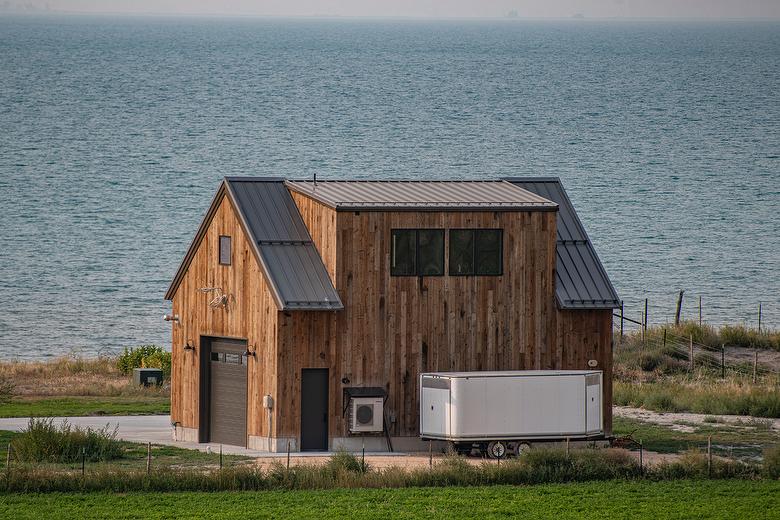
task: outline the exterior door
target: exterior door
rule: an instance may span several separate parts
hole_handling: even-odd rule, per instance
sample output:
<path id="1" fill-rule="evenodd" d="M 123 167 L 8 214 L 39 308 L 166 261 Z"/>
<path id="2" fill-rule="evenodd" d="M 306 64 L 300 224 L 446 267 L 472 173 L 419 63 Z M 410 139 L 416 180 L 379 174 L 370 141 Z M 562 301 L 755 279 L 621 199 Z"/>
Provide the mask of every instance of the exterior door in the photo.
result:
<path id="1" fill-rule="evenodd" d="M 247 446 L 247 365 L 245 353 L 247 348 L 246 342 L 227 339 L 215 338 L 210 341 L 209 364 L 209 442 L 216 442 L 230 445 Z"/>
<path id="2" fill-rule="evenodd" d="M 591 375 L 586 377 L 586 411 L 587 433 L 596 432 L 602 430 L 602 411 L 601 384 L 600 377 L 595 375 Z"/>
<path id="3" fill-rule="evenodd" d="M 328 369 L 302 369 L 301 388 L 301 451 L 326 451 L 328 447 Z"/>

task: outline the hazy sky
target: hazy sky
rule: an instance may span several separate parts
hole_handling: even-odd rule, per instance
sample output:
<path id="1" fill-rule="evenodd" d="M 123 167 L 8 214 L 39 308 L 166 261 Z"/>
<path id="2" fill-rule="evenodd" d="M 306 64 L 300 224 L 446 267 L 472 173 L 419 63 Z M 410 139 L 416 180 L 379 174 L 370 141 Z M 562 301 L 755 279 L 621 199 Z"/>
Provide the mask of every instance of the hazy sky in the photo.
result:
<path id="1" fill-rule="evenodd" d="M 578 13 L 591 18 L 610 17 L 711 18 L 763 18 L 780 19 L 780 0 L 335 0 L 93 0 L 0 0 L 0 9 L 33 4 L 38 10 L 46 8 L 59 11 L 139 13 L 157 13 L 289 16 L 334 15 L 341 16 L 448 17 L 501 17 L 514 10 L 520 17 L 570 17 Z"/>

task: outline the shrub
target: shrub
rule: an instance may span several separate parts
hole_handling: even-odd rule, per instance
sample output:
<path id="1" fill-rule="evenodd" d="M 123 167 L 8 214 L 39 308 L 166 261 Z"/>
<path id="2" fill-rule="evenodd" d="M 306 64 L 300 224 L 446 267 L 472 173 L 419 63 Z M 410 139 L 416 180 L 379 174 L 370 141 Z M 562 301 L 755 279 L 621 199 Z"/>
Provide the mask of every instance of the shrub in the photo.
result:
<path id="1" fill-rule="evenodd" d="M 117 358 L 117 367 L 121 373 L 127 375 L 131 373 L 134 368 L 158 368 L 162 370 L 164 377 L 169 378 L 171 371 L 171 353 L 167 352 L 161 347 L 154 345 L 141 345 L 143 346 L 125 348 L 122 354 Z"/>
<path id="2" fill-rule="evenodd" d="M 326 471 L 334 475 L 334 477 L 341 473 L 366 473 L 369 469 L 368 464 L 361 460 L 359 460 L 352 454 L 343 450 L 339 450 L 329 459 L 325 466 Z"/>
<path id="3" fill-rule="evenodd" d="M 8 403 L 14 395 L 15 385 L 11 379 L 4 375 L 0 375 L 0 404 Z"/>
<path id="4" fill-rule="evenodd" d="M 742 479 L 753 479 L 759 477 L 758 467 L 752 464 L 739 461 L 713 457 L 711 467 L 708 467 L 707 455 L 697 450 L 692 450 L 684 453 L 677 461 L 662 463 L 649 469 L 648 476 L 653 479 L 668 480 L 687 478 Z"/>
<path id="5" fill-rule="evenodd" d="M 31 418 L 26 429 L 12 440 L 12 450 L 16 459 L 27 462 L 41 462 L 64 463 L 81 461 L 82 453 L 85 459 L 92 462 L 103 461 L 120 458 L 122 454 L 121 444 L 116 440 L 117 430 L 110 430 L 108 426 L 95 430 L 88 428 L 74 427 L 64 420 L 60 426 L 54 424 L 53 419 L 49 418 Z"/>
<path id="6" fill-rule="evenodd" d="M 780 351 L 780 333 L 776 331 L 764 331 L 760 332 L 755 329 L 749 329 L 743 325 L 729 326 L 727 325 L 720 328 L 720 340 L 727 345 L 738 347 L 757 348 L 772 348 Z"/>
<path id="7" fill-rule="evenodd" d="M 780 446 L 776 446 L 774 447 L 768 448 L 764 451 L 763 458 L 763 473 L 766 478 L 775 479 L 780 479 Z"/>

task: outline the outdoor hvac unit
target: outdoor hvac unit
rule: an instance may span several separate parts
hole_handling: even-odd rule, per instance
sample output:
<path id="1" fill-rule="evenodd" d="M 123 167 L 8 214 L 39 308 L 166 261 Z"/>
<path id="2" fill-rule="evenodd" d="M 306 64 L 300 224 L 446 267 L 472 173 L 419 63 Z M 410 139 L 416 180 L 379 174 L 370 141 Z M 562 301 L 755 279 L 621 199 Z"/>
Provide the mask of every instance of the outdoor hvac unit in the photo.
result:
<path id="1" fill-rule="evenodd" d="M 365 432 L 379 432 L 383 431 L 383 397 L 353 397 L 351 401 L 350 426 L 350 432 L 356 433 Z"/>

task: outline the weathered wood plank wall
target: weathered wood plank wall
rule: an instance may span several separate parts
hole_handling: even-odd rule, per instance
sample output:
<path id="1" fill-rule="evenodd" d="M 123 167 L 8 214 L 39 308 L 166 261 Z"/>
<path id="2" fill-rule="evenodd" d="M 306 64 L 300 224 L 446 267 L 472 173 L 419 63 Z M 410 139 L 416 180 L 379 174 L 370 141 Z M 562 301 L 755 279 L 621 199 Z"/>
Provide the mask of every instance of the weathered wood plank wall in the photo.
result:
<path id="1" fill-rule="evenodd" d="M 335 261 L 335 283 L 346 309 L 335 313 L 292 313 L 280 322 L 279 367 L 279 393 L 284 395 L 284 407 L 278 419 L 280 435 L 297 435 L 300 423 L 300 369 L 321 366 L 330 368 L 330 436 L 346 436 L 347 423 L 342 415 L 344 386 L 381 386 L 387 390 L 392 435 L 418 435 L 418 376 L 421 371 L 555 368 L 558 362 L 556 316 L 554 300 L 555 212 L 337 212 L 305 197 L 295 196 L 308 227 L 320 222 L 330 222 L 335 212 L 337 238 L 335 248 L 327 237 L 313 239 L 338 252 Z M 504 228 L 504 276 L 488 277 L 390 277 L 389 268 L 391 230 L 398 228 Z M 333 268 L 333 254 L 324 254 L 329 270 Z"/>
<path id="2" fill-rule="evenodd" d="M 596 369 L 603 370 L 603 390 L 605 397 L 603 412 L 605 430 L 610 434 L 612 430 L 612 377 L 613 357 L 612 332 L 613 322 L 611 309 L 604 310 L 559 310 L 557 314 L 557 329 L 556 354 L 559 358 L 556 368 L 565 369 L 589 369 L 588 361 L 594 358 L 598 363 Z"/>
<path id="3" fill-rule="evenodd" d="M 173 324 L 172 360 L 171 419 L 188 428 L 199 428 L 199 401 L 201 336 L 213 336 L 246 339 L 251 348 L 256 348 L 256 358 L 248 357 L 248 435 L 268 436 L 268 424 L 262 406 L 262 396 L 267 393 L 276 394 L 276 352 L 278 311 L 249 243 L 229 199 L 224 196 L 173 299 L 173 312 L 181 317 L 181 325 Z M 215 295 L 197 291 L 203 287 L 220 287 L 232 298 L 227 308 L 213 309 L 207 304 Z M 232 248 L 231 266 L 220 265 L 218 261 L 218 243 L 220 234 L 231 236 Z M 195 351 L 184 351 L 183 347 L 188 340 L 195 346 Z"/>

